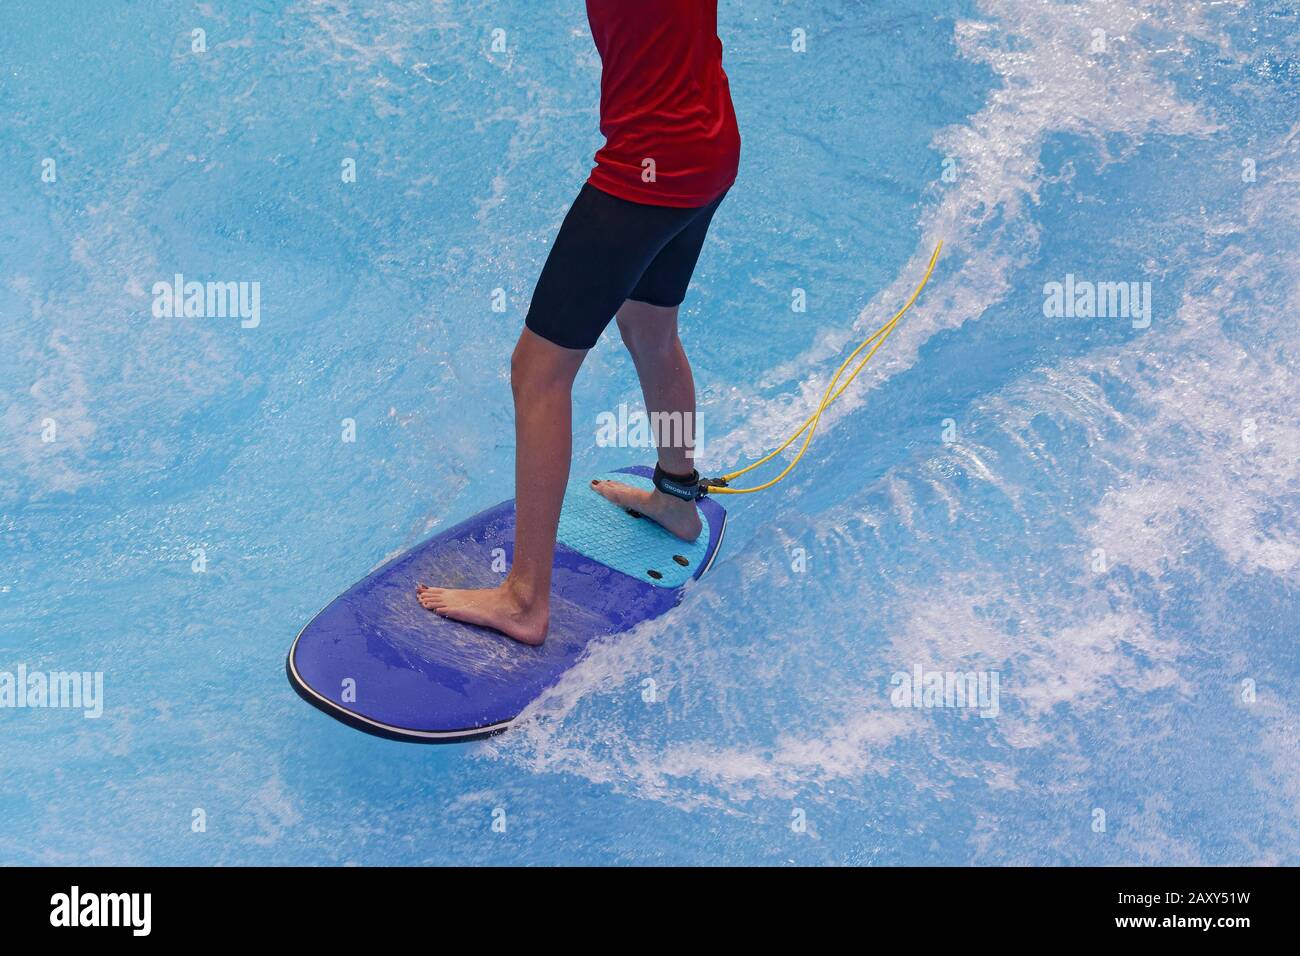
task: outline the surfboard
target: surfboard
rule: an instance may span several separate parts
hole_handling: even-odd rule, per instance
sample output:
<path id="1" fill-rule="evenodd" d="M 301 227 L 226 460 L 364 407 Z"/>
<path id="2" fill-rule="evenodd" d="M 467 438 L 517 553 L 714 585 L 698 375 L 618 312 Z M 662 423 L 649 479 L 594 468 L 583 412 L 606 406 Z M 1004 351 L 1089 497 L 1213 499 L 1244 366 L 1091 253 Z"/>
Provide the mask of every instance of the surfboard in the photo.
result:
<path id="1" fill-rule="evenodd" d="M 548 637 L 540 647 L 528 647 L 492 630 L 440 617 L 417 603 L 416 583 L 453 587 L 489 587 L 500 583 L 513 559 L 514 500 L 503 502 L 435 536 L 381 566 L 326 606 L 298 633 L 285 662 L 290 683 L 305 701 L 356 729 L 391 739 L 432 743 L 478 739 L 505 731 L 524 709 L 578 661 L 593 641 L 609 638 L 668 612 L 680 602 L 685 587 L 706 572 L 716 557 L 725 532 L 726 509 L 709 497 L 698 503 L 705 528 L 695 542 L 684 542 L 650 520 L 612 504 L 587 486 L 591 476 L 651 488 L 652 468 L 634 466 L 573 480 L 567 489 L 557 537 Z"/>

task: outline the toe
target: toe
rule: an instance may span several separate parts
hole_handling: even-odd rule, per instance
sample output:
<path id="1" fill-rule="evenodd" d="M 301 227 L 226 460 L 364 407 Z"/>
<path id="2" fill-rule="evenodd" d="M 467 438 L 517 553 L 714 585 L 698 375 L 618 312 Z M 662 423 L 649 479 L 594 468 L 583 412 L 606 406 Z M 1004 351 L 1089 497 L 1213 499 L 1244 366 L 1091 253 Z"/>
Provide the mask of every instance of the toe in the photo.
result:
<path id="1" fill-rule="evenodd" d="M 420 603 L 425 607 L 432 610 L 436 610 L 442 607 L 446 604 L 446 590 L 439 588 L 426 588 L 418 594 Z"/>
<path id="2" fill-rule="evenodd" d="M 592 487 L 595 492 L 608 500 L 620 505 L 625 506 L 631 505 L 638 494 L 638 490 L 620 482 L 607 480 L 592 481 Z"/>

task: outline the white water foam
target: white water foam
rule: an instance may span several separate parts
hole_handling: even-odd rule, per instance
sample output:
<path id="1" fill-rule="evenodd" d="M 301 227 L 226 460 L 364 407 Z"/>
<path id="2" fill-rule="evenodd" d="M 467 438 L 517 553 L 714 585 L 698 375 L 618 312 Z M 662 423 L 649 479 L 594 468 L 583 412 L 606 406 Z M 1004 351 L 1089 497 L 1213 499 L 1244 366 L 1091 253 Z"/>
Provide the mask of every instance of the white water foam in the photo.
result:
<path id="1" fill-rule="evenodd" d="M 960 55 L 989 67 L 1000 80 L 984 107 L 966 123 L 941 130 L 933 145 L 939 156 L 954 159 L 959 179 L 949 186 L 936 185 L 941 198 L 920 217 L 917 252 L 859 314 L 852 328 L 828 330 L 814 347 L 765 375 L 765 388 L 793 381 L 798 396 L 766 399 L 727 395 L 726 402 L 748 405 L 745 426 L 713 440 L 711 449 L 722 460 L 753 458 L 766 451 L 759 436 L 787 434 L 815 409 L 839 360 L 861 339 L 901 307 L 921 279 L 932 251 L 942 240 L 945 252 L 929 286 L 878 354 L 845 394 L 823 415 L 818 430 L 827 430 L 870 400 L 872 386 L 915 363 L 920 346 L 937 333 L 977 318 L 1012 291 L 1012 274 L 1036 257 L 1040 226 L 1033 216 L 1045 178 L 1039 160 L 1050 139 L 1069 132 L 1089 138 L 1101 150 L 1132 147 L 1144 134 L 1207 135 L 1217 129 L 1211 118 L 1186 101 L 1155 70 L 1158 54 L 1127 38 L 1138 26 L 1158 20 L 1168 31 L 1218 44 L 1224 42 L 1194 4 L 1099 0 L 1079 4 L 986 0 L 979 5 L 987 19 L 958 21 L 955 40 Z M 1088 53 L 1092 29 L 1101 26 L 1109 32 L 1110 52 L 1104 56 Z"/>

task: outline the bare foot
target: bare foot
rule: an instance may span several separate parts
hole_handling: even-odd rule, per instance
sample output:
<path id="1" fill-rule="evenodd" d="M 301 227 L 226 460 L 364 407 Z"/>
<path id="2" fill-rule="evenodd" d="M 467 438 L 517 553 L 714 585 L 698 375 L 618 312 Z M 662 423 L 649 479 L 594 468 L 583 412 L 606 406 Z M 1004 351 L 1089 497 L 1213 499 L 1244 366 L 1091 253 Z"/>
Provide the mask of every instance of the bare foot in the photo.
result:
<path id="1" fill-rule="evenodd" d="M 444 617 L 491 628 L 527 645 L 536 646 L 542 644 L 547 632 L 549 609 L 545 602 L 531 604 L 520 599 L 507 582 L 497 587 L 484 589 L 462 589 L 440 588 L 417 584 L 417 597 L 422 606 Z"/>
<path id="2" fill-rule="evenodd" d="M 687 501 L 664 494 L 657 489 L 645 490 L 616 481 L 593 479 L 590 485 L 597 493 L 621 507 L 635 511 L 651 519 L 679 538 L 688 541 L 693 541 L 701 534 L 702 524 L 695 502 Z"/>

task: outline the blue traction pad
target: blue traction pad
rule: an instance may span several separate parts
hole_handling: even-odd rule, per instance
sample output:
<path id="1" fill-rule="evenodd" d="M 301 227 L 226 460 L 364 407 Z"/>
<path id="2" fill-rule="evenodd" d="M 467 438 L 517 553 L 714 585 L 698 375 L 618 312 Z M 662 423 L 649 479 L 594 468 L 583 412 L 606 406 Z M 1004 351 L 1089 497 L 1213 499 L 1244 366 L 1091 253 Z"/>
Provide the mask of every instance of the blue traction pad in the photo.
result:
<path id="1" fill-rule="evenodd" d="M 709 536 L 707 525 L 694 542 L 687 542 L 675 536 L 648 518 L 634 518 L 625 510 L 597 494 L 590 486 L 590 478 L 584 477 L 569 481 L 558 530 L 558 541 L 577 552 L 608 567 L 655 586 L 666 588 L 680 588 L 697 572 L 708 551 Z M 638 488 L 653 489 L 651 478 L 622 472 L 609 472 L 595 477 L 601 480 L 619 481 Z"/>

